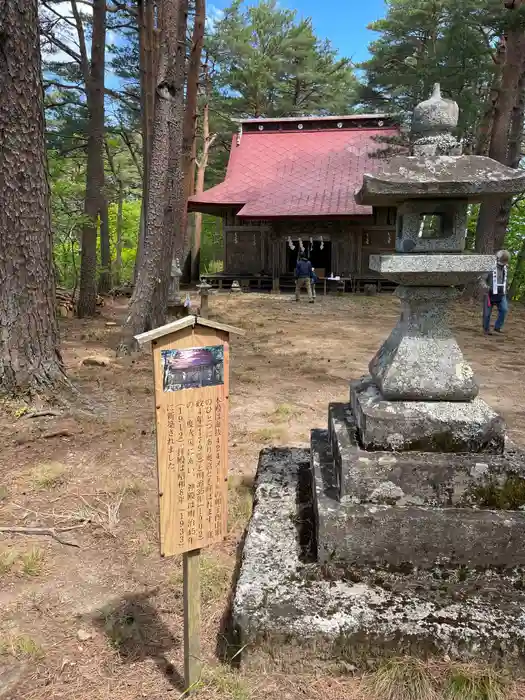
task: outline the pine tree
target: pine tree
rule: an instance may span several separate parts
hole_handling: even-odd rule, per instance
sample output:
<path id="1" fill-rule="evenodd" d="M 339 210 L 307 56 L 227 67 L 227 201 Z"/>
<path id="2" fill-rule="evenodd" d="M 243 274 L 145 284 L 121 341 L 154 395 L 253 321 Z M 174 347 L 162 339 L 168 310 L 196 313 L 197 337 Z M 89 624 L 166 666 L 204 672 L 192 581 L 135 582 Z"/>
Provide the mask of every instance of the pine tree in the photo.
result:
<path id="1" fill-rule="evenodd" d="M 0 390 L 12 394 L 46 391 L 65 381 L 64 370 L 59 350 L 59 336 L 55 313 L 55 297 L 48 187 L 46 173 L 44 135 L 43 96 L 41 73 L 37 0 L 4 0 L 0 12 L 0 131 L 2 138 L 0 161 L 0 320 Z"/>
<path id="2" fill-rule="evenodd" d="M 185 58 L 185 37 L 188 9 L 188 0 L 162 0 L 160 7 L 160 39 L 152 138 L 151 165 L 144 243 L 147 254 L 140 259 L 136 284 L 131 301 L 129 314 L 126 320 L 125 335 L 119 348 L 119 352 L 130 352 L 135 346 L 134 335 L 162 324 L 165 319 L 172 256 L 182 257 L 184 242 L 184 233 L 181 228 L 182 212 L 186 204 L 184 200 L 182 158 Z"/>
<path id="3" fill-rule="evenodd" d="M 369 47 L 371 58 L 360 66 L 365 72 L 364 84 L 360 91 L 360 100 L 373 110 L 396 111 L 406 117 L 411 113 L 417 103 L 428 98 L 434 83 L 439 81 L 444 94 L 457 101 L 460 108 L 459 136 L 465 139 L 467 149 L 474 149 L 480 124 L 488 102 L 497 69 L 497 41 L 501 31 L 501 0 L 464 0 L 460 3 L 455 0 L 389 0 L 386 17 L 371 24 L 369 28 L 380 35 Z"/>
<path id="4" fill-rule="evenodd" d="M 211 62 L 215 67 L 214 81 L 219 96 L 225 99 L 231 116 L 254 117 L 270 117 L 315 114 L 348 113 L 355 102 L 357 82 L 347 59 L 338 59 L 329 41 L 321 41 L 314 34 L 310 19 L 298 21 L 296 12 L 280 8 L 276 0 L 263 0 L 255 6 L 243 7 L 242 0 L 235 0 L 207 38 L 206 46 Z"/>

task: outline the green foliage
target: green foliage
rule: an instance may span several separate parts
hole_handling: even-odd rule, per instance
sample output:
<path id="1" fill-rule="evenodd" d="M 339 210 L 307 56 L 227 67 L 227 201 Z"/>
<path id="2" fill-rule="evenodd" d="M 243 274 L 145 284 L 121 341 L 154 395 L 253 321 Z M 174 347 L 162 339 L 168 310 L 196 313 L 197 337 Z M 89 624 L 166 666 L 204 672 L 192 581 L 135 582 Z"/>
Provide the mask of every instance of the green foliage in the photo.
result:
<path id="1" fill-rule="evenodd" d="M 513 298 L 518 300 L 523 299 L 525 292 L 525 200 L 518 200 L 512 208 L 509 223 L 505 240 L 505 247 L 511 254 L 511 259 L 509 267 L 509 279 L 512 280 L 511 293 Z"/>
<path id="2" fill-rule="evenodd" d="M 507 700 L 510 695 L 510 686 L 509 679 L 500 672 L 489 667 L 481 668 L 465 666 L 451 669 L 444 688 L 444 700 Z"/>
<path id="3" fill-rule="evenodd" d="M 483 116 L 490 93 L 495 65 L 493 60 L 497 39 L 501 33 L 505 10 L 499 0 L 389 0 L 387 16 L 371 24 L 369 28 L 380 35 L 370 46 L 371 59 L 360 66 L 365 72 L 365 80 L 360 92 L 361 101 L 375 110 L 393 109 L 407 116 L 418 102 L 429 97 L 433 83 L 440 81 L 443 93 L 458 102 L 460 109 L 459 134 L 469 143 L 474 144 L 479 124 Z"/>
<path id="4" fill-rule="evenodd" d="M 201 244 L 201 258 L 200 263 L 201 271 L 210 274 L 216 272 L 222 271 L 223 243 L 222 220 L 210 215 L 202 215 L 202 221 Z"/>
<path id="5" fill-rule="evenodd" d="M 310 20 L 297 20 L 297 12 L 281 8 L 275 0 L 263 0 L 254 6 L 244 7 L 242 0 L 234 0 L 207 40 L 207 47 L 216 70 L 214 83 L 219 95 L 225 98 L 230 111 L 239 116 L 287 116 L 296 114 L 348 112 L 354 103 L 356 79 L 347 59 L 339 59 L 329 41 L 322 41 L 315 36 Z"/>
<path id="6" fill-rule="evenodd" d="M 210 122 L 211 133 L 217 134 L 206 177 L 207 187 L 223 180 L 232 136 L 237 127 L 234 119 L 254 117 L 280 117 L 298 115 L 333 114 L 351 113 L 356 102 L 357 81 L 347 58 L 340 59 L 328 40 L 321 40 L 315 35 L 310 19 L 299 20 L 296 12 L 282 8 L 276 0 L 263 0 L 255 5 L 247 5 L 241 0 L 235 0 L 205 39 L 205 48 L 211 68 L 210 76 L 212 83 Z"/>

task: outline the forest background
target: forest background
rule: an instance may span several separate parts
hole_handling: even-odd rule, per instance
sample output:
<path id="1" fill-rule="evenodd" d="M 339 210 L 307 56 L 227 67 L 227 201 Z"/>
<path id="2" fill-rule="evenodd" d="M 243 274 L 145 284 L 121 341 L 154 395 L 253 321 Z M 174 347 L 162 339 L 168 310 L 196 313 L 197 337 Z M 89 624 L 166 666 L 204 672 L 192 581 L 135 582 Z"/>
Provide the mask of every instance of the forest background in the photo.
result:
<path id="1" fill-rule="evenodd" d="M 514 167 L 520 167 L 522 150 L 525 50 L 523 38 L 523 9 L 499 0 L 390 0 L 385 17 L 370 26 L 369 61 L 356 65 L 340 55 L 328 39 L 316 36 L 311 22 L 269 0 L 251 6 L 238 0 L 222 13 L 205 16 L 204 0 L 191 0 L 186 29 L 186 94 L 192 89 L 188 81 L 196 81 L 197 104 L 194 116 L 195 131 L 189 151 L 191 182 L 187 194 L 222 181 L 232 137 L 241 118 L 393 111 L 404 125 L 417 102 L 429 96 L 433 82 L 440 81 L 444 94 L 459 101 L 461 118 L 459 129 L 466 151 L 490 155 Z M 154 83 L 153 67 L 160 4 L 143 0 L 111 3 L 106 7 L 98 0 L 45 0 L 40 4 L 49 172 L 51 181 L 54 260 L 58 285 L 76 289 L 80 283 L 83 227 L 96 225 L 97 257 L 96 274 L 99 293 L 133 280 L 140 239 L 148 168 L 144 137 L 151 139 Z M 504 245 L 513 252 L 513 298 L 521 298 L 525 292 L 525 202 L 520 198 L 498 203 L 498 211 L 471 210 L 468 247 L 490 252 Z M 209 216 L 191 215 L 187 221 L 189 241 L 202 226 L 200 272 L 221 270 L 222 232 L 219 221 Z M 94 119 L 89 94 L 103 98 L 101 125 Z M 200 54 L 197 76 L 190 65 L 196 42 Z M 103 46 L 95 47 L 97 20 Z M 101 159 L 100 169 L 91 163 Z"/>

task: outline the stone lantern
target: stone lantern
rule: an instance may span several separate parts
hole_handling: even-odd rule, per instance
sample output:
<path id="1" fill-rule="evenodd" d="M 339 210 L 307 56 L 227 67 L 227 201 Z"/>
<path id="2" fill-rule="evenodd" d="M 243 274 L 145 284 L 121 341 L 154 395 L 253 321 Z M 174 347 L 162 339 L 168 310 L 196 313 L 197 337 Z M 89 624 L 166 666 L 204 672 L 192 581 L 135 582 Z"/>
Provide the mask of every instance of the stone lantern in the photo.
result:
<path id="1" fill-rule="evenodd" d="M 432 97 L 415 108 L 412 125 L 412 156 L 393 157 L 376 175 L 366 175 L 356 199 L 362 204 L 397 207 L 396 255 L 371 255 L 369 266 L 400 285 L 395 292 L 402 302 L 399 322 L 369 364 L 370 376 L 353 384 L 351 402 L 363 444 L 374 449 L 415 449 L 427 451 L 481 451 L 487 448 L 500 453 L 503 449 L 504 424 L 478 395 L 478 388 L 472 369 L 464 357 L 447 323 L 447 307 L 458 296 L 459 288 L 488 273 L 494 265 L 494 256 L 464 253 L 468 204 L 497 196 L 512 195 L 525 189 L 525 172 L 511 169 L 487 157 L 461 155 L 461 147 L 451 132 L 457 125 L 459 111 L 456 103 L 443 98 L 436 83 Z"/>
<path id="2" fill-rule="evenodd" d="M 320 659 L 359 663 L 372 657 L 412 654 L 522 664 L 525 657 L 525 452 L 506 439 L 504 420 L 478 397 L 478 384 L 447 323 L 447 308 L 462 286 L 491 271 L 495 257 L 464 252 L 468 204 L 525 191 L 525 174 L 485 157 L 463 155 L 453 132 L 459 116 L 457 103 L 442 98 L 437 85 L 431 98 L 415 108 L 412 130 L 412 154 L 386 160 L 377 174 L 366 175 L 356 199 L 366 205 L 397 207 L 396 254 L 371 256 L 370 267 L 399 284 L 396 292 L 401 301 L 400 320 L 369 364 L 369 375 L 351 383 L 350 400 L 328 406 L 328 429 L 312 429 L 309 450 L 277 448 L 261 452 L 257 474 L 253 513 L 244 546 L 242 565 L 231 610 L 240 649 L 255 653 L 280 647 L 280 658 L 307 662 Z"/>

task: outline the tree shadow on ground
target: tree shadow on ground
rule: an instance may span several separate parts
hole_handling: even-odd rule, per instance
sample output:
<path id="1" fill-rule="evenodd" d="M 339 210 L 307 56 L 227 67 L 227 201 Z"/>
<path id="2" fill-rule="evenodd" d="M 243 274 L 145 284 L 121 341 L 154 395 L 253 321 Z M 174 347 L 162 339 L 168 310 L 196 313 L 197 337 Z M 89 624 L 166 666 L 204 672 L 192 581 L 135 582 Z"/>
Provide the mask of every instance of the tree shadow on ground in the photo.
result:
<path id="1" fill-rule="evenodd" d="M 168 652 L 180 646 L 181 640 L 173 635 L 161 619 L 158 612 L 149 600 L 157 593 L 153 590 L 137 594 L 130 594 L 113 600 L 90 616 L 91 621 L 102 631 L 119 654 L 124 663 L 136 662 L 149 658 L 153 660 L 159 670 L 175 688 L 183 692 L 185 689 L 184 678 L 167 658 Z"/>

